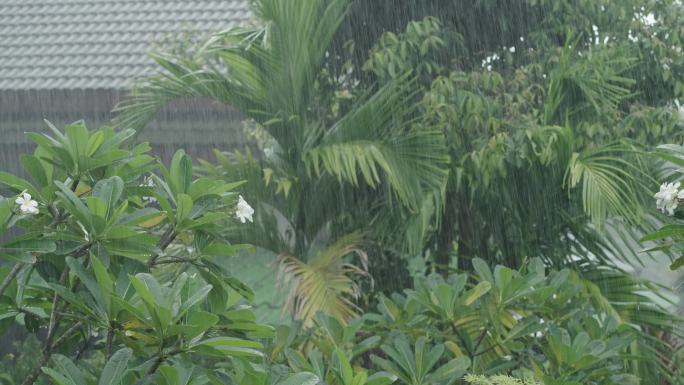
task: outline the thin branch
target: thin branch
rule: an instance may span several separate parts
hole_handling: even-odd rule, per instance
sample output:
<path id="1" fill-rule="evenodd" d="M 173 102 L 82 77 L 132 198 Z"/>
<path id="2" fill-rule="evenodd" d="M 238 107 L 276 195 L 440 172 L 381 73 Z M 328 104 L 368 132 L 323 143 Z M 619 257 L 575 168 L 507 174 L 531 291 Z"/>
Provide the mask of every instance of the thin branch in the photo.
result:
<path id="1" fill-rule="evenodd" d="M 7 276 L 5 277 L 0 285 L 0 297 L 2 296 L 4 292 L 9 286 L 13 279 L 17 276 L 24 264 L 20 262 L 14 265 L 14 266 Z"/>
<path id="2" fill-rule="evenodd" d="M 55 330 L 58 325 L 58 303 L 59 297 L 56 291 L 53 298 L 50 316 L 49 321 L 48 332 L 46 340 L 46 349 L 50 346 Z M 60 285 L 64 285 L 68 276 L 68 267 L 65 267 L 60 278 Z"/>
<path id="3" fill-rule="evenodd" d="M 155 373 L 159 367 L 166 359 L 183 352 L 183 350 L 179 349 L 177 349 L 172 351 L 165 355 L 166 354 L 160 353 L 160 354 L 146 373 L 145 376 L 149 376 Z"/>
<path id="4" fill-rule="evenodd" d="M 114 333 L 113 329 L 110 328 L 107 335 L 105 349 L 105 360 L 109 359 L 111 355 Z"/>
<path id="5" fill-rule="evenodd" d="M 31 372 L 22 383 L 21 385 L 32 385 L 37 380 L 40 375 L 42 371 L 41 369 L 46 365 L 49 360 L 51 356 L 53 351 L 75 332 L 81 325 L 81 322 L 79 321 L 62 334 L 54 343 L 50 345 L 45 348 L 43 353 Z"/>
<path id="6" fill-rule="evenodd" d="M 485 327 L 480 334 L 477 339 L 473 349 L 472 350 L 473 352 L 477 352 L 479 347 L 487 333 L 487 328 Z"/>
<path id="7" fill-rule="evenodd" d="M 169 227 L 166 231 L 162 236 L 159 242 L 158 247 L 163 252 L 173 241 L 177 235 L 173 227 Z M 160 257 L 160 253 L 154 255 L 148 260 L 147 264 L 150 268 L 156 265 L 157 259 Z"/>
<path id="8" fill-rule="evenodd" d="M 496 348 L 501 346 L 496 340 L 493 344 L 487 348 L 479 352 L 476 352 L 473 356 L 473 358 L 484 354 Z"/>
<path id="9" fill-rule="evenodd" d="M 156 266 L 165 264 L 184 263 L 191 263 L 196 262 L 196 260 L 191 258 L 175 257 L 170 257 L 168 258 L 155 260 L 152 266 Z"/>

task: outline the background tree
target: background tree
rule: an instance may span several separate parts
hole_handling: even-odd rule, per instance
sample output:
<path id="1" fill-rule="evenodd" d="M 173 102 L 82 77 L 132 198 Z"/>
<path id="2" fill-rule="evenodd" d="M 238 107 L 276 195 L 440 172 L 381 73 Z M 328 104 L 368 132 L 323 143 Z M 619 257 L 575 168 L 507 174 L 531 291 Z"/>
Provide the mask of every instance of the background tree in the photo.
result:
<path id="1" fill-rule="evenodd" d="M 682 120 L 673 102 L 679 95 L 680 83 L 669 74 L 670 65 L 681 66 L 680 36 L 681 7 L 662 1 L 649 8 L 632 8 L 635 4 L 594 4 L 587 9 L 565 2 L 520 2 L 527 11 L 536 9 L 529 18 L 511 18 L 506 26 L 509 32 L 521 33 L 511 39 L 510 33 L 498 44 L 488 39 L 486 30 L 459 29 L 464 25 L 445 16 L 444 29 L 436 17 L 409 23 L 404 33 L 386 33 L 370 51 L 364 68 L 380 82 L 410 73 L 420 79 L 424 97 L 419 109 L 424 127 L 439 127 L 445 134 L 452 161 L 442 222 L 425 250 L 436 264 L 436 269 L 445 273 L 455 256 L 461 269 L 472 270 L 469 261 L 476 256 L 511 266 L 522 266 L 528 258 L 537 256 L 554 266 L 573 266 L 611 307 L 619 308 L 624 320 L 634 320 L 646 334 L 653 328 L 670 331 L 670 327 L 655 321 L 669 318 L 667 311 L 651 307 L 660 316 L 646 319 L 639 314 L 638 301 L 627 307 L 618 281 L 630 277 L 616 266 L 615 260 L 637 264 L 643 257 L 634 246 L 639 236 L 659 223 L 651 197 L 655 184 L 650 175 L 657 173 L 652 161 L 639 155 L 639 149 L 682 137 Z M 478 12 L 496 2 L 468 2 L 466 15 L 477 21 Z M 510 3 L 492 9 L 493 20 L 505 20 Z M 658 342 L 639 347 L 643 351 L 674 349 Z M 659 372 L 646 364 L 640 369 L 656 382 Z M 515 24 L 539 21 L 517 29 Z M 544 7 L 553 5 L 555 12 L 544 12 Z M 591 33 L 585 34 L 581 27 L 589 25 Z M 675 328 L 674 335 L 681 337 L 681 329 Z M 666 41 L 667 48 L 655 50 Z"/>
<path id="2" fill-rule="evenodd" d="M 259 27 L 218 34 L 190 50 L 154 55 L 155 59 L 167 70 L 166 74 L 147 80 L 134 90 L 131 98 L 119 107 L 118 125 L 140 129 L 167 101 L 184 96 L 202 96 L 233 105 L 248 115 L 267 139 L 263 158 L 258 161 L 248 156 L 230 159 L 219 155 L 220 168 L 205 163 L 208 173 L 246 179 L 245 194 L 253 196 L 258 205 L 254 228 L 240 236 L 282 256 L 283 271 L 303 273 L 307 268 L 309 279 L 297 278 L 310 294 L 308 298 L 295 297 L 295 308 L 307 307 L 302 312 L 309 321 L 317 310 L 334 303 L 339 307 L 334 313 L 348 316 L 354 313 L 354 305 L 347 300 L 329 301 L 354 291 L 343 277 L 349 273 L 337 261 L 348 254 L 335 251 L 356 249 L 362 239 L 345 235 L 358 231 L 366 233 L 365 241 L 376 245 L 375 250 L 389 250 L 395 253 L 420 250 L 426 233 L 425 217 L 434 217 L 438 212 L 447 175 L 448 160 L 443 134 L 437 129 L 416 128 L 413 124 L 414 81 L 402 77 L 386 82 L 381 87 L 356 85 L 349 66 L 345 71 L 346 76 L 336 73 L 327 65 L 328 48 L 350 4 L 347 0 L 292 2 L 277 0 L 265 0 L 254 3 Z M 306 263 L 295 269 L 288 265 L 291 257 Z M 339 245 L 345 239 L 354 243 Z"/>

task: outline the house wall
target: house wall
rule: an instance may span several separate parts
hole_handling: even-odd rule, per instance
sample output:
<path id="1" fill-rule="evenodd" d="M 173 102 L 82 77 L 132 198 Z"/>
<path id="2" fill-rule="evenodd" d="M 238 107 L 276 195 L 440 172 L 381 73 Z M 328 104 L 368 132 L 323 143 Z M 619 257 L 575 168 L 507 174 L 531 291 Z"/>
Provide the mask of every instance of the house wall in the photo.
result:
<path id="1" fill-rule="evenodd" d="M 33 146 L 24 136 L 25 132 L 47 132 L 47 127 L 42 119 L 47 119 L 58 127 L 77 120 L 83 119 L 88 127 L 92 129 L 108 123 L 112 117 L 111 109 L 126 95 L 124 91 L 105 89 L 97 90 L 42 90 L 0 91 L 0 171 L 22 174 L 18 159 L 21 154 L 33 151 Z M 194 158 L 213 159 L 213 149 L 228 150 L 244 147 L 249 144 L 242 132 L 243 115 L 231 107 L 200 99 L 187 99 L 176 101 L 160 111 L 154 121 L 150 122 L 140 136 L 140 140 L 150 142 L 154 153 L 168 161 L 177 149 L 183 148 Z"/>

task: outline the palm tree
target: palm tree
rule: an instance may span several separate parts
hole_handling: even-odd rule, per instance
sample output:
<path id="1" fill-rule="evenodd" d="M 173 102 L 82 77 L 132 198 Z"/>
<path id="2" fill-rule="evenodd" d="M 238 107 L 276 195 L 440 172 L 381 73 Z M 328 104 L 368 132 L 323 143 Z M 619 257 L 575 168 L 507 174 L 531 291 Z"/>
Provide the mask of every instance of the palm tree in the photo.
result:
<path id="1" fill-rule="evenodd" d="M 348 0 L 261 0 L 254 3 L 259 26 L 215 34 L 195 48 L 152 55 L 167 72 L 143 81 L 118 108 L 117 125 L 141 130 L 162 106 L 179 97 L 204 97 L 239 108 L 269 137 L 270 145 L 260 161 L 248 156 L 231 157 L 218 153 L 219 167 L 204 162 L 207 171 L 248 180 L 243 189 L 245 198 L 258 203 L 255 225 L 242 233 L 243 239 L 283 256 L 283 271 L 302 272 L 307 262 L 321 265 L 320 255 L 336 255 L 327 259 L 326 274 L 347 276 L 349 264 L 336 264 L 351 251 L 363 248 L 363 243 L 383 241 L 385 246 L 400 250 L 419 251 L 426 234 L 425 215 L 432 221 L 439 212 L 439 202 L 448 174 L 445 141 L 440 130 L 419 129 L 411 125 L 415 103 L 413 81 L 404 77 L 358 92 L 354 100 L 343 105 L 339 113 L 331 113 L 329 106 L 335 99 L 335 87 L 325 87 L 326 51 L 348 8 Z M 297 290 L 295 300 L 307 320 L 326 305 L 327 296 L 303 298 L 304 290 Z M 340 278 L 337 283 L 320 275 L 318 282 L 331 284 L 329 292 L 341 297 L 350 292 L 353 282 Z M 340 308 L 333 312 L 348 317 L 355 314 L 353 304 L 347 299 L 338 298 L 334 303 Z M 357 230 L 365 232 L 366 238 L 344 236 Z M 426 202 L 437 202 L 429 213 L 425 213 Z M 296 261 L 299 269 L 286 269 Z M 370 226 L 381 221 L 387 226 Z"/>

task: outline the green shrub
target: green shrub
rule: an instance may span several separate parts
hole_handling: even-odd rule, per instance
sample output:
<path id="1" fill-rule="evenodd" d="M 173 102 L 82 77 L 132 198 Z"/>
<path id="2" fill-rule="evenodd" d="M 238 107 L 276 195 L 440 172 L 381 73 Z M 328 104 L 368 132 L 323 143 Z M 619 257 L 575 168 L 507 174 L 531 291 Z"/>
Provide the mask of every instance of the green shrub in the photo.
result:
<path id="1" fill-rule="evenodd" d="M 215 383 L 225 376 L 238 383 L 269 384 L 282 379 L 288 384 L 309 383 L 315 375 L 302 372 L 288 379 L 287 372 L 272 378 L 269 372 L 244 369 L 265 361 L 262 342 L 274 335 L 272 327 L 256 323 L 249 303 L 253 292 L 216 261 L 236 255 L 244 246 L 227 242 L 223 236 L 237 226 L 248 226 L 253 212 L 248 203 L 233 191 L 241 183 L 194 176 L 192 161 L 182 150 L 176 153 L 167 168 L 150 155 L 148 144 L 128 145 L 133 130 L 115 131 L 109 128 L 91 131 L 80 121 L 60 130 L 50 125 L 51 135 L 32 133 L 26 135 L 38 145 L 34 153 L 22 156 L 21 163 L 33 182 L 2 172 L 0 182 L 13 193 L 0 202 L 0 234 L 11 228 L 18 228 L 22 234 L 0 246 L 0 257 L 15 264 L 11 269 L 3 268 L 0 275 L 0 333 L 16 323 L 40 340 L 40 350 L 17 351 L 17 362 L 37 361 L 31 369 L 17 368 L 15 381 L 32 385 L 43 373 L 55 383 L 68 385 L 153 383 L 173 385 Z"/>

